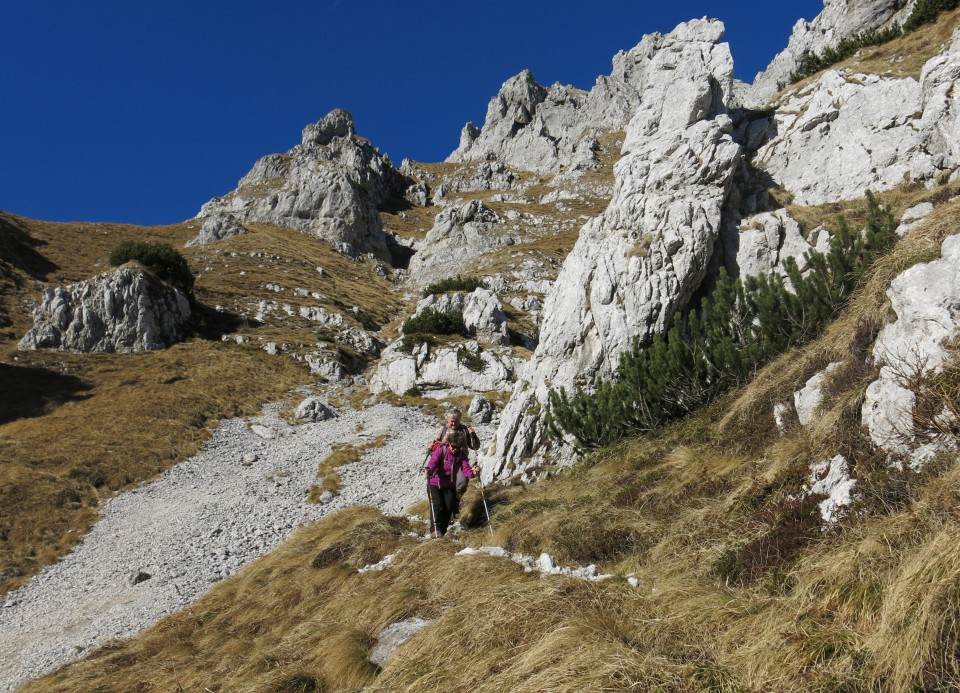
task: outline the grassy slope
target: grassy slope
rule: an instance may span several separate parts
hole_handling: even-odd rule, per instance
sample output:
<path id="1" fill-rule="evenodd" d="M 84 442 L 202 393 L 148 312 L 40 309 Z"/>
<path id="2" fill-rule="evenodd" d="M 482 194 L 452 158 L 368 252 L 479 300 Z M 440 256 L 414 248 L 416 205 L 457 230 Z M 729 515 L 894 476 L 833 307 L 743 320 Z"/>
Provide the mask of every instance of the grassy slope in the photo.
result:
<path id="1" fill-rule="evenodd" d="M 78 281 L 108 269 L 107 255 L 117 242 L 133 238 L 168 242 L 179 248 L 199 231 L 199 222 L 151 228 L 112 224 L 69 224 L 38 222 L 0 213 L 0 245 L 9 270 L 1 298 L 10 323 L 0 334 L 0 374 L 4 390 L 0 413 L 0 594 L 21 585 L 39 569 L 61 557 L 83 536 L 96 519 L 99 501 L 149 478 L 198 451 L 218 418 L 255 414 L 263 402 L 281 399 L 293 388 L 311 382 L 307 369 L 290 358 L 268 356 L 261 347 L 267 340 L 286 345 L 290 351 L 316 346 L 316 327 L 299 317 L 270 318 L 259 324 L 224 316 L 253 314 L 260 300 L 322 306 L 332 311 L 348 310 L 358 324 L 377 325 L 392 317 L 397 305 L 391 285 L 374 273 L 372 264 L 350 261 L 309 237 L 287 229 L 256 226 L 251 233 L 210 246 L 183 250 L 197 276 L 196 295 L 203 307 L 198 335 L 167 350 L 152 353 L 82 355 L 57 352 L 17 352 L 16 342 L 32 324 L 28 307 L 39 298 L 40 286 Z M 220 332 L 240 332 L 251 341 L 243 345 L 220 341 Z M 323 293 L 323 299 L 292 296 L 293 287 Z M 264 288 L 269 281 L 285 287 L 281 295 Z M 224 305 L 225 315 L 209 309 L 216 304 Z"/>
<path id="2" fill-rule="evenodd" d="M 960 549 L 960 466 L 955 453 L 943 454 L 920 475 L 890 469 L 864 442 L 859 430 L 859 401 L 874 372 L 867 359 L 869 338 L 888 315 L 884 289 L 907 265 L 937 257 L 941 239 L 953 232 L 960 202 L 947 202 L 877 265 L 851 305 L 820 340 L 764 368 L 752 385 L 653 439 L 632 441 L 595 455 L 565 474 L 534 486 L 493 491 L 494 532 L 479 527 L 463 535 L 465 545 L 497 544 L 529 553 L 549 551 L 564 564 L 600 563 L 604 570 L 638 575 L 639 589 L 620 581 L 588 583 L 569 578 L 536 579 L 505 559 L 454 556 L 458 545 L 447 540 L 419 543 L 405 535 L 406 521 L 385 519 L 370 509 L 352 509 L 300 532 L 283 547 L 212 590 L 203 600 L 129 641 L 114 644 L 25 688 L 29 690 L 192 691 L 430 690 L 527 691 L 561 690 L 878 691 L 952 690 L 960 685 Z M 849 456 L 862 497 L 839 525 L 822 528 L 814 503 L 794 500 L 812 463 L 840 451 Z M 844 361 L 829 383 L 820 421 L 808 430 L 795 424 L 783 435 L 776 432 L 770 411 L 827 362 Z M 405 646 L 382 672 L 366 658 L 380 628 L 414 614 L 437 621 Z M 360 574 L 354 569 L 400 550 L 396 565 L 382 572 Z M 481 518 L 475 489 L 468 501 L 470 518 Z M 960 390 L 960 374 L 953 370 L 952 397 Z M 909 202 L 930 193 L 899 193 Z"/>

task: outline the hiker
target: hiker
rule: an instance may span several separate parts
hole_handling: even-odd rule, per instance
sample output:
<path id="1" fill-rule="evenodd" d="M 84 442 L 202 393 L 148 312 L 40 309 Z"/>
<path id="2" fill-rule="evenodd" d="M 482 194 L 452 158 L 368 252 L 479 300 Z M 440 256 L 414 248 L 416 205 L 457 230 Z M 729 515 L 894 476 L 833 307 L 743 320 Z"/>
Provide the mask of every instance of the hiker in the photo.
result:
<path id="1" fill-rule="evenodd" d="M 434 439 L 426 447 L 431 450 L 435 450 L 439 443 L 443 441 L 448 431 L 460 431 L 466 434 L 467 449 L 477 450 L 480 446 L 480 441 L 473 427 L 466 425 L 462 423 L 462 412 L 455 407 L 446 412 L 445 423 L 438 431 Z M 461 472 L 457 474 L 456 487 L 458 499 L 463 496 L 467 489 L 469 479 Z"/>
<path id="2" fill-rule="evenodd" d="M 432 523 L 431 534 L 433 538 L 440 538 L 446 533 L 451 519 L 459 511 L 459 501 L 456 488 L 457 474 L 462 474 L 466 479 L 475 477 L 480 471 L 479 465 L 470 466 L 467 432 L 462 430 L 448 430 L 443 441 L 432 453 L 426 465 L 426 472 Z"/>

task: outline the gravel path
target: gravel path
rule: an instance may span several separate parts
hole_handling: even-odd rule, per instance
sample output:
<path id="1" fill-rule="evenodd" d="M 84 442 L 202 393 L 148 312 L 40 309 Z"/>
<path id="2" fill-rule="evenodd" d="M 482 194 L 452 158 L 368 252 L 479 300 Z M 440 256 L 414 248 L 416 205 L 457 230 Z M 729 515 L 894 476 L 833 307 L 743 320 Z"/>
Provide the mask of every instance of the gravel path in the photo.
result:
<path id="1" fill-rule="evenodd" d="M 200 454 L 174 467 L 155 480 L 104 503 L 101 519 L 78 547 L 58 563 L 44 570 L 26 586 L 8 595 L 0 614 L 0 691 L 5 691 L 84 655 L 111 639 L 131 637 L 171 612 L 193 602 L 214 583 L 234 573 L 255 558 L 272 550 L 298 527 L 340 508 L 358 504 L 374 505 L 393 515 L 401 512 L 424 496 L 420 466 L 424 444 L 439 425 L 416 410 L 381 404 L 359 411 L 345 410 L 329 421 L 291 426 L 278 417 L 279 405 L 267 406 L 262 417 L 223 421 Z M 304 503 L 308 487 L 317 482 L 316 469 L 335 443 L 365 443 L 386 432 L 390 437 L 382 447 L 372 449 L 359 462 L 340 468 L 341 493 L 325 506 Z M 134 585 L 134 575 L 151 576 Z M 486 440 L 492 431 L 480 431 Z"/>

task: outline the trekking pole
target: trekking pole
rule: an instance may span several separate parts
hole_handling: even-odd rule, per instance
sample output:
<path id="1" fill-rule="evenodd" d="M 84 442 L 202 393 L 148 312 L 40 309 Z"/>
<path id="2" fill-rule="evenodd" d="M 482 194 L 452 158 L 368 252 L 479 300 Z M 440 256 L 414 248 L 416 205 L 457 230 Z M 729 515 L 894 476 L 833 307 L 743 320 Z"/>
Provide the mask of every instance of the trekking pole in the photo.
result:
<path id="1" fill-rule="evenodd" d="M 484 490 L 484 486 L 482 481 L 482 477 L 478 473 L 477 479 L 486 515 L 488 522 L 488 527 L 490 530 L 491 534 L 493 534 L 492 522 L 490 516 L 488 505 L 485 496 Z"/>
<path id="2" fill-rule="evenodd" d="M 430 514 L 431 518 L 430 531 L 431 539 L 436 532 L 436 525 L 435 512 L 432 499 L 430 492 L 430 488 L 429 477 L 426 481 L 426 487 L 428 504 L 430 507 Z M 431 454 L 431 450 L 428 450 L 421 466 L 421 470 L 426 471 L 427 462 Z"/>
<path id="3" fill-rule="evenodd" d="M 427 482 L 427 497 L 428 503 L 430 507 L 431 519 L 430 532 L 431 538 L 438 538 L 433 536 L 438 533 L 432 497 L 431 498 L 429 479 Z"/>

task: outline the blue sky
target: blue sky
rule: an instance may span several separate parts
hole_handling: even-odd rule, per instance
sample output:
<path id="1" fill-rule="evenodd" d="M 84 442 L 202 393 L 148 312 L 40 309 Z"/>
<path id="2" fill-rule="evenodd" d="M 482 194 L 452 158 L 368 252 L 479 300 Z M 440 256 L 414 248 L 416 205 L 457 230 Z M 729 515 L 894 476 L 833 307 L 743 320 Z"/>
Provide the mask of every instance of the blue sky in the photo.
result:
<path id="1" fill-rule="evenodd" d="M 456 146 L 464 122 L 482 123 L 488 101 L 507 78 L 529 67 L 541 84 L 565 83 L 589 90 L 598 75 L 610 73 L 612 55 L 635 46 L 645 33 L 670 31 L 677 23 L 706 15 L 724 20 L 738 78 L 750 81 L 785 44 L 797 18 L 811 19 L 823 8 L 822 0 L 764 1 L 675 0 L 665 3 L 490 0 L 484 3 L 321 0 L 314 1 L 168 0 L 164 2 L 33 0 L 6 4 L 0 56 L 0 209 L 43 220 L 128 222 L 147 225 L 178 222 L 194 216 L 204 201 L 230 191 L 261 155 L 287 150 L 299 142 L 302 128 L 337 107 L 352 111 L 358 132 L 399 162 L 404 156 L 425 162 L 443 160 Z"/>

